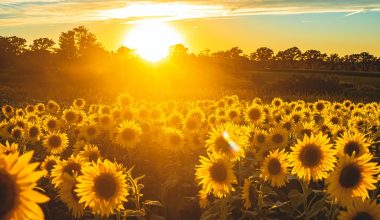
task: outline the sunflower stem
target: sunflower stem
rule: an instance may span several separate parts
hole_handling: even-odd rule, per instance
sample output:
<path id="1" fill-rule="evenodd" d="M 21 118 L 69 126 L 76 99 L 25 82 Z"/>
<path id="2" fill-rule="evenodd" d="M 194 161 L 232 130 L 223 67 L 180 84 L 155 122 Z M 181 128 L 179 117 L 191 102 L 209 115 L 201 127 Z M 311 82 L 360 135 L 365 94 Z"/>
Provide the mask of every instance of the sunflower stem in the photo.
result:
<path id="1" fill-rule="evenodd" d="M 227 220 L 228 218 L 228 210 L 227 197 L 224 197 L 221 202 L 222 202 L 221 209 L 221 220 Z"/>

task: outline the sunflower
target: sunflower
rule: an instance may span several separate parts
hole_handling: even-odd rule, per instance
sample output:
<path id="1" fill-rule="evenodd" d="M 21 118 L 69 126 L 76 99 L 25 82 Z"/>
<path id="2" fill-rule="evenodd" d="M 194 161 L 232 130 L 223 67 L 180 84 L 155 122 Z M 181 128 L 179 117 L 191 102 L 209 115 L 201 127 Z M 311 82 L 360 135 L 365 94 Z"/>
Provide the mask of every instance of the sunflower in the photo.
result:
<path id="1" fill-rule="evenodd" d="M 20 142 L 23 137 L 23 128 L 19 127 L 20 126 L 16 126 L 12 129 L 11 133 L 11 137 L 13 140 L 18 142 L 19 140 Z"/>
<path id="2" fill-rule="evenodd" d="M 353 197 L 361 197 L 362 199 L 369 198 L 368 190 L 372 190 L 376 189 L 377 178 L 373 177 L 379 173 L 379 168 L 375 162 L 370 162 L 373 157 L 371 154 L 364 154 L 358 157 L 346 155 L 342 156 L 339 160 L 335 170 L 327 179 L 328 184 L 327 191 L 330 195 L 343 205 L 347 205 L 351 202 Z"/>
<path id="3" fill-rule="evenodd" d="M 49 116 L 46 116 L 43 120 L 43 126 L 46 131 L 53 132 L 58 131 L 60 127 L 60 122 L 56 117 L 48 115 Z"/>
<path id="4" fill-rule="evenodd" d="M 124 209 L 123 202 L 127 202 L 128 190 L 128 186 L 126 183 L 126 175 L 122 171 L 118 170 L 116 165 L 107 160 L 103 162 L 98 159 L 97 163 L 93 162 L 91 166 L 84 167 L 83 174 L 78 177 L 78 182 L 76 185 L 76 189 L 74 190 L 79 198 L 79 203 L 83 203 L 85 207 L 90 207 L 94 213 L 103 216 L 108 216 L 116 211 Z"/>
<path id="5" fill-rule="evenodd" d="M 60 107 L 58 103 L 52 100 L 49 100 L 46 106 L 46 110 L 50 112 L 51 113 L 57 113 L 60 109 Z"/>
<path id="6" fill-rule="evenodd" d="M 24 110 L 20 108 L 21 109 L 17 109 L 15 112 L 15 115 L 19 117 L 23 117 L 25 114 Z"/>
<path id="7" fill-rule="evenodd" d="M 78 98 L 73 101 L 73 106 L 78 109 L 83 109 L 86 103 L 84 99 L 82 98 Z"/>
<path id="8" fill-rule="evenodd" d="M 316 181 L 321 180 L 327 176 L 329 171 L 332 171 L 334 168 L 334 164 L 336 161 L 336 156 L 335 158 L 336 151 L 333 147 L 333 145 L 329 143 L 329 138 L 321 133 L 315 135 L 312 134 L 310 137 L 304 136 L 303 140 L 298 139 L 294 147 L 290 147 L 292 151 L 289 156 L 289 161 L 293 167 L 292 174 L 296 174 L 298 178 L 302 179 L 307 182 L 310 182 L 310 180 Z"/>
<path id="9" fill-rule="evenodd" d="M 312 134 L 316 135 L 318 132 L 318 126 L 313 122 L 305 122 L 301 124 L 297 127 L 295 132 L 298 139 L 301 139 L 305 137 L 303 136 L 308 136 L 309 138 Z"/>
<path id="10" fill-rule="evenodd" d="M 209 154 L 209 158 L 200 156 L 200 163 L 202 164 L 196 166 L 195 176 L 199 183 L 202 187 L 208 194 L 213 193 L 217 197 L 221 198 L 227 195 L 231 192 L 235 190 L 232 185 L 238 182 L 235 175 L 233 172 L 233 165 L 228 159 L 215 155 Z"/>
<path id="11" fill-rule="evenodd" d="M 280 187 L 285 185 L 287 180 L 286 177 L 287 176 L 289 172 L 288 167 L 289 169 L 289 164 L 287 160 L 287 154 L 284 149 L 280 151 L 277 148 L 277 150 L 270 152 L 268 156 L 265 159 L 263 163 L 261 171 L 262 171 L 262 175 L 265 181 L 269 181 L 273 187 Z"/>
<path id="12" fill-rule="evenodd" d="M 279 126 L 276 127 L 270 130 L 268 137 L 268 138 L 270 142 L 269 144 L 272 145 L 277 148 L 285 147 L 288 143 L 288 136 L 289 136 L 287 131 Z"/>
<path id="13" fill-rule="evenodd" d="M 6 154 L 4 155 L 12 154 L 18 152 L 18 144 L 16 143 L 12 143 L 10 144 L 7 140 L 5 144 L 6 145 L 4 145 L 0 143 L 0 154 Z"/>
<path id="14" fill-rule="evenodd" d="M 366 138 L 364 134 L 357 132 L 355 132 L 345 131 L 342 136 L 337 138 L 336 143 L 336 148 L 338 152 L 338 154 L 342 156 L 346 154 L 350 156 L 354 154 L 356 156 L 360 156 L 366 153 L 369 153 L 369 146 L 373 143 L 368 139 Z"/>
<path id="15" fill-rule="evenodd" d="M 57 165 L 60 160 L 60 158 L 59 157 L 54 155 L 49 155 L 51 156 L 47 156 L 41 164 L 40 167 L 40 169 L 45 171 L 45 177 L 50 177 L 52 169 L 53 169 L 55 165 Z"/>
<path id="16" fill-rule="evenodd" d="M 267 145 L 268 145 L 269 141 L 268 138 L 268 134 L 265 130 L 257 129 L 254 132 L 253 140 L 253 144 L 258 147 L 263 147 Z"/>
<path id="17" fill-rule="evenodd" d="M 184 130 L 190 133 L 196 132 L 201 128 L 202 124 L 202 120 L 196 117 L 186 117 L 184 121 Z"/>
<path id="18" fill-rule="evenodd" d="M 130 107 L 133 103 L 133 97 L 131 95 L 127 94 L 123 94 L 119 95 L 117 99 L 118 99 L 118 102 L 121 107 L 124 108 Z"/>
<path id="19" fill-rule="evenodd" d="M 18 220 L 27 219 L 44 219 L 44 213 L 38 204 L 49 201 L 48 197 L 34 190 L 37 184 L 36 182 L 44 175 L 44 171 L 34 171 L 39 164 L 37 163 L 29 163 L 33 155 L 33 151 L 30 151 L 20 156 L 16 153 L 7 155 L 0 154 L 0 192 L 1 198 L 0 215 L 0 219 L 14 219 Z"/>
<path id="20" fill-rule="evenodd" d="M 14 112 L 14 108 L 13 107 L 9 105 L 6 105 L 2 107 L 2 113 L 3 113 L 5 117 L 9 118 L 13 116 L 15 111 Z"/>
<path id="21" fill-rule="evenodd" d="M 250 178 L 248 178 L 244 180 L 244 182 L 242 190 L 242 198 L 244 202 L 244 208 L 247 209 L 251 208 L 252 207 L 251 198 L 251 189 L 252 179 Z"/>
<path id="22" fill-rule="evenodd" d="M 74 125 L 77 121 L 77 112 L 76 110 L 71 108 L 72 109 L 65 109 L 63 112 L 62 116 L 62 120 L 64 121 L 69 125 Z"/>
<path id="23" fill-rule="evenodd" d="M 216 153 L 222 156 L 225 156 L 232 160 L 239 160 L 240 158 L 244 158 L 245 154 L 244 155 L 244 150 L 248 145 L 249 139 L 249 135 L 239 126 L 235 124 L 228 122 L 217 126 L 213 128 L 209 133 L 209 138 L 206 142 L 206 146 L 208 150 Z"/>
<path id="24" fill-rule="evenodd" d="M 35 105 L 36 113 L 39 114 L 43 114 L 45 112 L 45 108 L 46 109 L 44 104 L 43 103 L 39 103 Z"/>
<path id="25" fill-rule="evenodd" d="M 281 98 L 277 97 L 273 99 L 271 103 L 273 107 L 278 108 L 282 106 L 283 104 L 283 100 Z"/>
<path id="26" fill-rule="evenodd" d="M 180 130 L 173 128 L 172 128 L 169 127 L 164 129 L 165 137 L 165 146 L 169 148 L 168 149 L 175 151 L 179 151 L 183 150 L 184 142 L 184 134 Z"/>
<path id="27" fill-rule="evenodd" d="M 338 217 L 338 220 L 373 220 L 380 219 L 380 204 L 376 204 L 376 201 L 366 200 L 364 201 L 360 199 L 354 199 L 352 205 L 348 206 L 347 211 L 341 211 Z"/>
<path id="28" fill-rule="evenodd" d="M 136 122 L 132 121 L 124 121 L 117 127 L 116 136 L 116 143 L 117 143 L 124 147 L 128 148 L 133 147 L 138 143 L 139 143 L 141 139 L 142 131 L 140 127 Z"/>
<path id="29" fill-rule="evenodd" d="M 83 161 L 91 162 L 95 162 L 99 159 L 101 159 L 101 153 L 97 146 L 93 145 L 89 145 L 85 144 L 83 150 L 79 152 L 79 156 L 83 159 Z"/>
<path id="30" fill-rule="evenodd" d="M 258 124 L 264 121 L 265 117 L 265 113 L 262 106 L 257 104 L 253 104 L 247 108 L 245 112 L 245 120 L 250 123 L 254 124 Z"/>
<path id="31" fill-rule="evenodd" d="M 61 200 L 65 203 L 75 218 L 78 218 L 84 215 L 84 205 L 80 203 L 79 202 L 79 196 L 78 198 L 76 191 L 75 193 L 76 187 L 78 183 L 76 177 L 66 177 L 62 183 L 59 189 L 59 196 Z"/>
<path id="32" fill-rule="evenodd" d="M 100 124 L 101 129 L 106 130 L 110 130 L 114 125 L 113 120 L 114 120 L 112 116 L 110 115 L 100 115 L 98 120 L 99 126 Z"/>
<path id="33" fill-rule="evenodd" d="M 35 113 L 29 113 L 24 116 L 26 122 L 29 123 L 39 123 L 39 119 L 40 120 L 38 115 Z"/>
<path id="34" fill-rule="evenodd" d="M 36 109 L 35 108 L 33 105 L 29 104 L 25 107 L 25 111 L 28 115 L 28 113 L 34 113 Z"/>
<path id="35" fill-rule="evenodd" d="M 52 154 L 59 154 L 63 152 L 67 147 L 68 145 L 68 138 L 66 134 L 64 133 L 57 132 L 53 132 L 53 133 L 48 134 L 43 141 L 43 146 Z"/>
<path id="36" fill-rule="evenodd" d="M 26 140 L 31 143 L 35 143 L 39 141 L 40 139 L 41 133 L 41 129 L 39 125 L 37 124 L 30 123 L 26 128 L 24 133 L 25 135 Z"/>
<path id="37" fill-rule="evenodd" d="M 100 132 L 99 126 L 93 123 L 89 123 L 91 124 L 86 125 L 81 128 L 80 135 L 86 140 L 92 140 L 99 136 Z"/>
<path id="38" fill-rule="evenodd" d="M 183 117 L 181 113 L 174 111 L 176 112 L 173 112 L 168 116 L 167 121 L 167 125 L 171 127 L 180 128 L 182 127 L 183 121 Z"/>
<path id="39" fill-rule="evenodd" d="M 57 188 L 59 188 L 62 182 L 64 181 L 65 175 L 70 175 L 68 176 L 75 177 L 75 175 L 83 174 L 82 173 L 82 167 L 86 166 L 87 165 L 83 162 L 81 157 L 77 156 L 71 155 L 67 160 L 57 161 L 57 163 L 54 167 L 51 172 L 52 184 Z"/>

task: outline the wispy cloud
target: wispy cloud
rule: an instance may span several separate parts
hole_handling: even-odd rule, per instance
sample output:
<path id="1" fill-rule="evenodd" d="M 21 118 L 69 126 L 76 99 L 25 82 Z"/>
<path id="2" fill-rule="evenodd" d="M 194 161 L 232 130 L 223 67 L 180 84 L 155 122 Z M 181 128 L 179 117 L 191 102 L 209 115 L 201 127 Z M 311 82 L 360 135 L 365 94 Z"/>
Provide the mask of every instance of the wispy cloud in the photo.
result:
<path id="1" fill-rule="evenodd" d="M 318 0 L 314 1 L 304 0 L 295 0 L 291 1 L 281 0 L 244 0 L 236 1 L 226 0 L 222 1 L 218 0 L 199 0 L 169 1 L 165 0 L 151 1 L 141 1 L 109 0 L 105 1 L 97 0 L 0 0 L 0 26 L 12 26 L 24 24 L 41 24 L 64 23 L 70 23 L 92 21 L 117 20 L 121 22 L 135 22 L 139 20 L 147 19 L 177 20 L 216 17 L 214 18 L 237 16 L 271 14 L 321 13 L 344 12 L 348 16 L 367 11 L 380 11 L 380 2 L 377 0 Z"/>

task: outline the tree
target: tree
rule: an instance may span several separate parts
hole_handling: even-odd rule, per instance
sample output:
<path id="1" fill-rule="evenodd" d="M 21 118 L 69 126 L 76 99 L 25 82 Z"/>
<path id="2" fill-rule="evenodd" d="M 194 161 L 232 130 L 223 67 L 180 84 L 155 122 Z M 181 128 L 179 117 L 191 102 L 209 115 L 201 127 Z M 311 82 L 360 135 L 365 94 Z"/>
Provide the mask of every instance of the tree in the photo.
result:
<path id="1" fill-rule="evenodd" d="M 274 53 L 272 49 L 265 47 L 259 47 L 253 54 L 252 52 L 250 56 L 251 60 L 252 60 L 260 62 L 261 65 L 265 68 L 267 68 L 268 62 L 272 60 L 273 59 L 273 55 Z"/>
<path id="2" fill-rule="evenodd" d="M 299 61 L 301 58 L 302 53 L 298 47 L 294 47 L 287 49 L 284 51 L 279 51 L 276 56 L 276 60 L 279 61 L 280 61 L 281 64 L 287 67 L 294 67 L 297 61 Z"/>
<path id="3" fill-rule="evenodd" d="M 188 48 L 187 48 L 182 44 L 178 44 L 171 46 L 169 50 L 171 52 L 169 53 L 171 57 L 177 58 L 181 58 L 182 56 L 182 58 L 188 56 Z"/>
<path id="4" fill-rule="evenodd" d="M 375 57 L 367 52 L 363 52 L 359 54 L 359 57 L 358 61 L 361 66 L 361 70 L 363 71 L 367 71 L 371 70 L 371 66 L 375 61 Z"/>
<path id="5" fill-rule="evenodd" d="M 59 38 L 59 54 L 64 58 L 69 60 L 77 57 L 77 50 L 75 42 L 75 32 L 71 30 L 70 30 L 66 32 L 62 32 Z"/>
<path id="6" fill-rule="evenodd" d="M 30 44 L 31 51 L 36 52 L 50 53 L 52 50 L 55 43 L 52 39 L 46 38 L 40 38 L 33 40 L 33 44 L 31 46 Z"/>
<path id="7" fill-rule="evenodd" d="M 320 51 L 316 50 L 306 50 L 302 55 L 303 60 L 306 62 L 308 68 L 314 69 L 320 67 L 324 60 L 327 56 L 326 54 L 322 54 Z"/>
<path id="8" fill-rule="evenodd" d="M 326 60 L 329 65 L 329 69 L 331 70 L 335 70 L 337 66 L 341 63 L 341 59 L 338 54 L 334 53 L 328 56 Z"/>
<path id="9" fill-rule="evenodd" d="M 0 65 L 3 66 L 7 66 L 11 65 L 15 62 L 16 62 L 17 57 L 24 53 L 26 50 L 26 43 L 27 41 L 23 38 L 18 37 L 14 36 L 8 37 L 4 37 L 0 36 Z"/>
<path id="10" fill-rule="evenodd" d="M 75 43 L 77 50 L 77 54 L 79 57 L 89 55 L 102 49 L 101 45 L 98 43 L 95 34 L 91 33 L 87 28 L 83 26 L 79 26 L 79 27 L 73 29 L 75 37 Z"/>

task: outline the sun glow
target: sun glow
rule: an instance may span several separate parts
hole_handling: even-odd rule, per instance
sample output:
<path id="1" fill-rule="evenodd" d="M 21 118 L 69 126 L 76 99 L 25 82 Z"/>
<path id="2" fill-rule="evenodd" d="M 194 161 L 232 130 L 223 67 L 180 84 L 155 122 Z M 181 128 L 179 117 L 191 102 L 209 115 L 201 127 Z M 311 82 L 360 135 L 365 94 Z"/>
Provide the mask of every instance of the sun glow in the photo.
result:
<path id="1" fill-rule="evenodd" d="M 183 42 L 182 36 L 173 28 L 166 23 L 160 22 L 143 22 L 134 27 L 131 31 L 127 33 L 124 43 L 124 45 L 130 48 L 135 49 L 138 55 L 147 60 L 152 62 L 156 62 L 166 57 L 169 53 L 169 47 Z"/>

